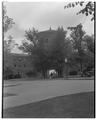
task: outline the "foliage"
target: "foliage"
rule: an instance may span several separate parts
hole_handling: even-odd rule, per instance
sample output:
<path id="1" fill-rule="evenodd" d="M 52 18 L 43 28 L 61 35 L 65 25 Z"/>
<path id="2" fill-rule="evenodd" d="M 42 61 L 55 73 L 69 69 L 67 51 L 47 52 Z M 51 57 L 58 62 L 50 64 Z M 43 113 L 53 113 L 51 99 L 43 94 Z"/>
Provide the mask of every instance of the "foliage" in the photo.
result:
<path id="1" fill-rule="evenodd" d="M 16 24 L 14 23 L 12 18 L 8 17 L 6 13 L 7 13 L 6 7 L 5 7 L 3 3 L 2 7 L 3 17 L 3 32 L 5 33 L 11 28 L 13 24 Z"/>
<path id="2" fill-rule="evenodd" d="M 50 47 L 50 51 L 46 49 L 45 48 L 45 40 L 43 38 L 39 38 L 38 34 L 38 30 L 37 32 L 34 28 L 32 30 L 26 31 L 25 36 L 28 42 L 29 40 L 30 42 L 31 43 L 25 42 L 24 42 L 22 46 L 21 45 L 20 49 L 24 50 L 24 51 L 29 53 L 30 56 L 32 56 L 32 63 L 36 71 L 37 71 L 42 73 L 45 78 L 46 76 L 48 68 L 49 69 L 54 68 L 58 71 L 60 77 L 61 76 L 62 76 L 64 60 L 65 58 L 64 50 L 65 52 L 65 46 L 66 42 L 65 44 L 66 31 L 63 30 L 63 28 L 58 28 L 58 29 L 55 34 L 56 34 L 56 37 L 54 38 Z"/>
<path id="3" fill-rule="evenodd" d="M 4 40 L 4 54 L 9 53 L 10 53 L 12 49 L 15 45 L 15 43 L 12 36 L 10 35 L 9 35 L 7 40 Z"/>
<path id="4" fill-rule="evenodd" d="M 3 42 L 4 46 L 4 50 L 3 48 L 4 52 L 4 55 L 10 53 L 12 48 L 13 48 L 15 44 L 14 45 L 13 37 L 10 35 L 9 34 L 8 40 L 5 40 L 4 36 L 5 38 L 4 34 L 11 28 L 13 24 L 15 24 L 13 21 L 13 19 L 7 16 L 7 12 L 6 7 L 3 3 L 2 5 L 2 15 L 3 19 L 2 26 L 3 32 L 3 36 L 4 44 Z"/>
<path id="5" fill-rule="evenodd" d="M 13 79 L 16 78 L 21 78 L 22 77 L 21 74 L 17 73 L 18 74 L 13 75 Z"/>
<path id="6" fill-rule="evenodd" d="M 10 79 L 21 78 L 22 76 L 18 73 L 15 74 L 13 71 L 13 68 L 10 66 L 5 66 L 3 69 L 3 77 L 5 80 Z"/>
<path id="7" fill-rule="evenodd" d="M 34 68 L 35 71 L 38 72 L 42 73 L 45 79 L 47 72 L 47 70 L 51 69 L 55 69 L 57 72 L 59 77 L 62 77 L 63 75 L 63 70 L 65 63 L 65 58 L 69 59 L 68 60 L 68 65 L 72 67 L 73 69 L 72 65 L 73 65 L 79 68 L 76 69 L 79 70 L 81 74 L 83 73 L 86 68 L 87 71 L 89 67 L 92 66 L 91 69 L 94 68 L 94 61 L 93 63 L 94 57 L 94 44 L 93 37 L 85 35 L 85 33 L 82 28 L 82 24 L 80 24 L 75 27 L 68 27 L 70 28 L 67 28 L 71 30 L 70 39 L 65 37 L 67 32 L 62 29 L 64 28 L 58 28 L 58 29 L 55 34 L 56 34 L 52 41 L 52 44 L 50 44 L 50 50 L 47 50 L 45 47 L 45 41 L 43 38 L 39 38 L 38 33 L 34 28 L 31 30 L 26 31 L 25 34 L 26 40 L 29 42 L 23 42 L 22 46 L 19 48 L 21 49 L 29 54 L 31 58 L 32 64 Z"/>
<path id="8" fill-rule="evenodd" d="M 70 70 L 69 75 L 77 75 L 77 71 L 71 71 Z"/>
<path id="9" fill-rule="evenodd" d="M 65 43 L 66 45 L 65 41 L 66 35 L 67 32 L 62 29 L 64 28 L 58 28 L 56 36 L 54 40 L 53 41 L 51 48 L 51 53 L 50 60 L 51 58 L 51 63 L 54 69 L 56 69 L 57 73 L 58 71 L 58 76 L 61 77 L 62 77 L 64 64 L 64 60 L 66 56 L 65 53 Z"/>
<path id="10" fill-rule="evenodd" d="M 37 73 L 36 71 L 29 71 L 25 74 L 29 77 L 36 77 Z"/>
<path id="11" fill-rule="evenodd" d="M 94 37 L 92 36 L 86 35 L 84 38 L 85 43 L 86 42 L 88 50 L 94 54 L 95 51 L 93 50 L 95 50 L 94 45 Z"/>
<path id="12" fill-rule="evenodd" d="M 11 67 L 9 66 L 10 67 L 5 67 L 3 71 L 3 75 L 4 79 L 12 79 L 13 77 L 13 72 Z"/>
<path id="13" fill-rule="evenodd" d="M 84 8 L 83 8 L 77 13 L 77 16 L 78 14 L 85 14 L 87 17 L 88 15 L 92 15 L 91 21 L 95 19 L 94 17 L 95 17 L 95 6 L 94 6 L 95 5 L 95 2 L 89 1 L 89 2 L 85 2 L 85 1 L 78 1 L 78 2 L 73 2 L 68 4 L 68 5 L 64 6 L 64 9 L 66 9 L 66 8 L 76 7 L 77 5 L 79 5 Z M 84 7 L 83 7 L 84 6 Z"/>
<path id="14" fill-rule="evenodd" d="M 87 68 L 92 68 L 90 69 L 94 68 L 94 38 L 93 36 L 85 35 L 85 33 L 82 29 L 82 25 L 80 24 L 75 27 L 69 27 L 68 30 L 69 28 L 72 32 L 71 33 L 71 38 L 72 44 L 74 49 L 73 54 L 71 57 L 72 61 L 76 61 L 76 63 L 78 63 L 80 67 L 80 72 L 81 74 L 85 72 L 83 71 L 88 71 L 89 69 Z"/>
<path id="15" fill-rule="evenodd" d="M 32 63 L 34 67 L 35 71 L 39 72 L 43 72 L 42 73 L 45 78 L 46 74 L 46 71 L 49 65 L 48 64 L 48 58 L 47 54 L 48 56 L 47 52 L 44 47 L 44 43 L 43 39 L 38 39 L 38 31 L 37 31 L 33 28 L 31 31 L 29 28 L 29 30 L 25 32 L 25 36 L 27 41 L 30 41 L 30 43 L 26 42 L 25 41 L 21 47 L 20 45 L 20 49 L 21 49 L 29 54 L 33 60 L 32 59 Z"/>
<path id="16" fill-rule="evenodd" d="M 91 69 L 94 69 L 95 67 L 94 59 L 94 55 L 95 51 L 93 50 L 95 50 L 94 41 L 94 37 L 92 36 L 87 35 L 84 37 L 84 41 L 86 42 L 87 49 L 87 53 L 85 57 L 87 58 L 86 66 L 84 70 L 84 72 L 88 72 L 93 70 Z M 89 74 L 91 74 L 90 72 Z"/>
<path id="17" fill-rule="evenodd" d="M 86 59 L 88 58 L 84 56 L 86 56 L 86 54 L 83 48 L 83 43 L 82 45 L 83 41 L 83 40 L 85 33 L 82 28 L 82 25 L 80 24 L 75 27 L 72 27 L 68 28 L 72 31 L 71 34 L 71 39 L 74 50 L 72 58 L 73 56 L 74 60 L 75 61 L 79 64 L 80 68 L 80 73 L 84 72 L 83 71 L 83 68 L 84 64 L 88 61 Z"/>
<path id="18" fill-rule="evenodd" d="M 38 38 L 37 37 L 38 31 L 33 28 L 34 29 L 30 29 L 27 31 L 25 31 L 25 35 L 26 41 L 25 40 L 23 41 L 21 47 L 20 45 L 19 49 L 24 51 L 25 52 L 26 52 L 31 55 L 37 47 Z"/>
<path id="19" fill-rule="evenodd" d="M 72 32 L 70 36 L 71 36 L 71 39 L 74 49 L 78 50 L 79 53 L 81 53 L 82 49 L 82 41 L 85 33 L 82 29 L 82 24 L 80 24 L 75 27 L 68 27 L 68 30 L 69 28 Z"/>

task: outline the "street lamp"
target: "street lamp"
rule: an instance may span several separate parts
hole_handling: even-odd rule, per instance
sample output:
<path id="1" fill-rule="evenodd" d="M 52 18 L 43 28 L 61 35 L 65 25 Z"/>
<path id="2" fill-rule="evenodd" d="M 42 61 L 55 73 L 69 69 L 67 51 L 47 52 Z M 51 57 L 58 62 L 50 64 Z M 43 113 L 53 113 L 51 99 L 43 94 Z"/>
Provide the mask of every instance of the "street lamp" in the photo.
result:
<path id="1" fill-rule="evenodd" d="M 67 62 L 68 64 L 68 59 L 66 58 L 65 57 L 65 61 L 66 69 L 66 76 L 68 79 L 68 65 Z"/>

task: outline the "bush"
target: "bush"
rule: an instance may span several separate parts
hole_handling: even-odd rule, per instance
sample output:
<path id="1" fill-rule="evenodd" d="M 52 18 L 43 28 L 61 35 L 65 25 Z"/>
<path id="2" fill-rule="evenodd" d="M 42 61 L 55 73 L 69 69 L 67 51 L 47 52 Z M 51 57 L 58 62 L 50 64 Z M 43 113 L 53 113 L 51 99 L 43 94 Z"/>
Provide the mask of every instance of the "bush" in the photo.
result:
<path id="1" fill-rule="evenodd" d="M 6 79 L 12 79 L 14 75 L 13 74 L 12 68 L 10 67 L 5 67 L 3 71 L 3 78 Z"/>
<path id="2" fill-rule="evenodd" d="M 30 71 L 25 74 L 29 77 L 36 77 L 37 73 L 34 71 Z"/>
<path id="3" fill-rule="evenodd" d="M 13 73 L 15 72 L 13 72 L 11 67 L 5 67 L 3 73 L 3 79 L 7 80 L 10 79 L 21 78 L 22 77 L 19 73 L 15 74 Z"/>
<path id="4" fill-rule="evenodd" d="M 14 78 L 21 78 L 22 77 L 19 73 L 15 75 L 14 74 Z"/>
<path id="5" fill-rule="evenodd" d="M 90 77 L 95 75 L 94 74 L 95 70 L 94 70 L 93 66 L 91 66 L 93 67 L 89 66 L 84 70 L 83 71 L 84 76 Z"/>
<path id="6" fill-rule="evenodd" d="M 77 71 L 71 71 L 70 70 L 69 75 L 77 75 Z"/>
<path id="7" fill-rule="evenodd" d="M 86 77 L 89 77 L 94 76 L 94 71 L 87 71 L 83 73 Z"/>

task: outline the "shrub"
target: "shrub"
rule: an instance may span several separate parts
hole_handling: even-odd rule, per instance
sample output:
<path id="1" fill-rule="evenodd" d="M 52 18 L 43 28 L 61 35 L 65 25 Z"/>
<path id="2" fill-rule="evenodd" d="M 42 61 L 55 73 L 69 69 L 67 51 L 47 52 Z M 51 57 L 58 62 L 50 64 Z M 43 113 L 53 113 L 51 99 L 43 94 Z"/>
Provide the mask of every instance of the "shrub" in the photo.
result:
<path id="1" fill-rule="evenodd" d="M 14 75 L 13 74 L 12 68 L 10 67 L 5 67 L 3 71 L 3 78 L 6 79 L 12 79 Z"/>
<path id="2" fill-rule="evenodd" d="M 70 70 L 69 75 L 77 75 L 77 71 L 71 71 Z"/>
<path id="3" fill-rule="evenodd" d="M 22 76 L 18 73 L 19 74 L 15 74 L 14 77 L 15 78 L 21 78 Z"/>
<path id="4" fill-rule="evenodd" d="M 34 71 L 30 71 L 25 74 L 29 77 L 36 77 L 37 73 Z"/>

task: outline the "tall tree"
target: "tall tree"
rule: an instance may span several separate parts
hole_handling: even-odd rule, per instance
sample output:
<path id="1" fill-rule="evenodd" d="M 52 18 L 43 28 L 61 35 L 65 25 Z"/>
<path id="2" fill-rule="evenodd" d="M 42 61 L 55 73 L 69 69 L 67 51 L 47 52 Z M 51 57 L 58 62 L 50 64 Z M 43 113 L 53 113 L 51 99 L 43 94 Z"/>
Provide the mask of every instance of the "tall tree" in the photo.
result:
<path id="1" fill-rule="evenodd" d="M 38 31 L 37 31 L 33 28 L 31 31 L 29 28 L 29 30 L 25 32 L 25 34 L 26 40 L 30 42 L 31 43 L 25 42 L 24 42 L 22 46 L 19 48 L 21 49 L 29 54 L 32 59 L 32 63 L 34 67 L 34 68 L 37 72 L 41 72 L 44 78 L 46 77 L 47 70 L 48 66 L 48 61 L 47 57 L 48 59 L 48 54 L 44 46 L 44 42 L 46 42 L 42 39 L 38 39 Z"/>
<path id="2" fill-rule="evenodd" d="M 75 60 L 79 63 L 80 67 L 80 72 L 83 73 L 83 66 L 85 53 L 83 48 L 82 45 L 83 40 L 85 33 L 82 29 L 82 24 L 80 24 L 75 27 L 71 27 L 67 28 L 70 29 L 72 31 L 70 37 L 71 35 L 71 40 L 73 45 L 74 51 L 74 52 L 76 55 L 75 56 Z"/>
<path id="3" fill-rule="evenodd" d="M 4 52 L 8 52 L 11 50 L 11 46 L 13 42 L 12 40 L 13 38 L 10 34 L 7 41 L 6 39 L 5 41 L 5 33 L 11 28 L 13 24 L 16 24 L 14 23 L 12 18 L 8 17 L 6 7 L 3 2 L 2 4 L 2 19 L 3 17 L 2 21 L 3 19 L 2 24 L 2 33 L 3 31 L 2 37 L 4 44 Z M 4 54 L 5 54 L 6 53 L 4 53 Z"/>
<path id="4" fill-rule="evenodd" d="M 94 38 L 92 34 L 92 36 L 86 35 L 84 38 L 84 40 L 86 44 L 86 50 L 87 48 L 86 54 L 87 60 L 86 65 L 86 69 L 84 70 L 88 71 L 92 71 L 92 69 L 95 69 L 95 64 L 94 57 L 95 51 Z"/>
<path id="5" fill-rule="evenodd" d="M 3 28 L 3 34 L 7 32 L 12 26 L 14 24 L 16 23 L 14 23 L 12 18 L 8 17 L 6 7 L 3 2 L 2 7 L 2 11 L 3 15 L 2 13 L 3 20 L 3 24 L 2 22 L 3 26 L 2 24 Z"/>

